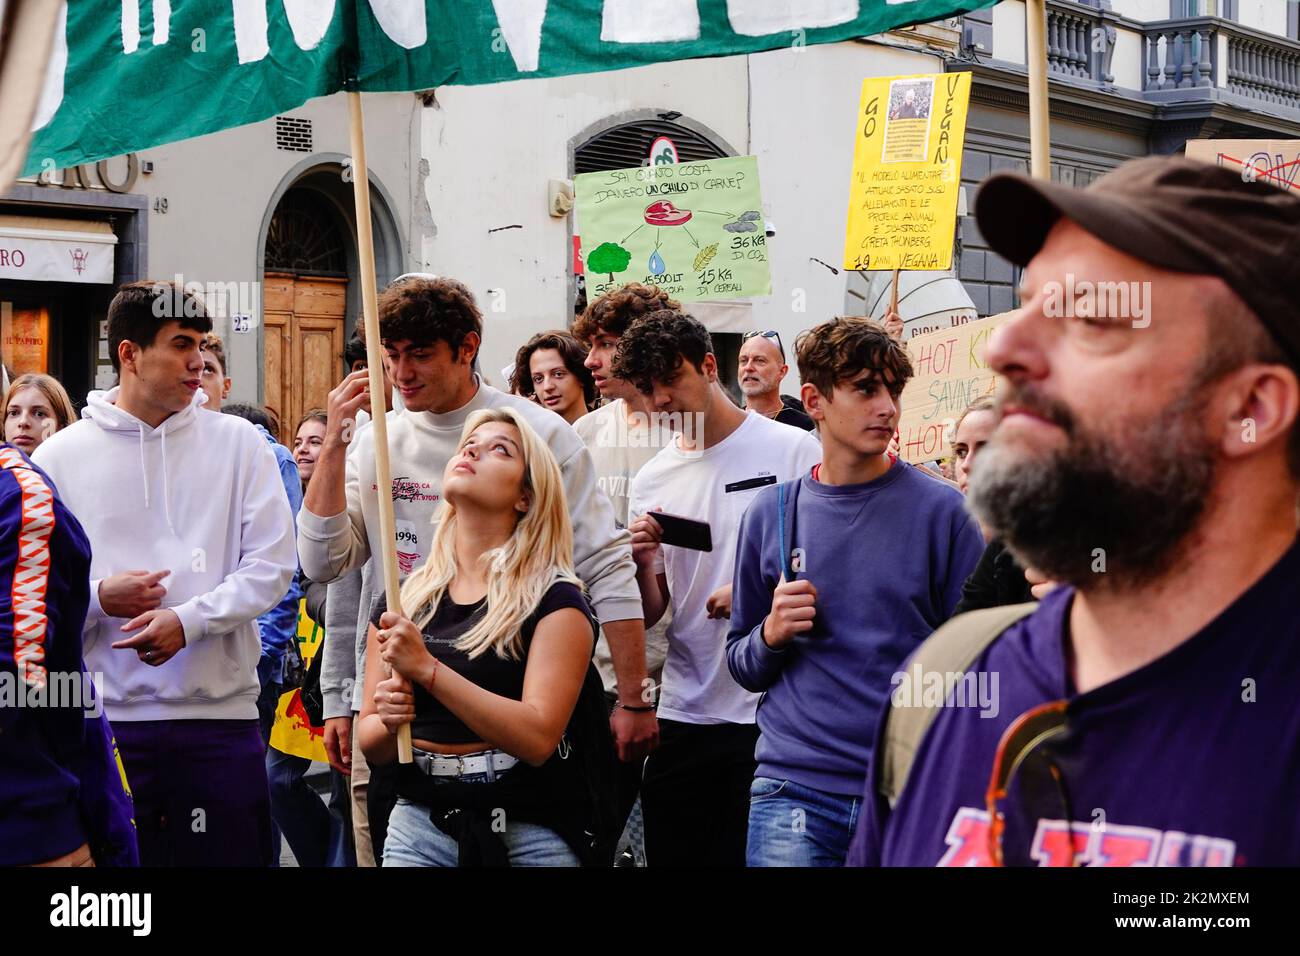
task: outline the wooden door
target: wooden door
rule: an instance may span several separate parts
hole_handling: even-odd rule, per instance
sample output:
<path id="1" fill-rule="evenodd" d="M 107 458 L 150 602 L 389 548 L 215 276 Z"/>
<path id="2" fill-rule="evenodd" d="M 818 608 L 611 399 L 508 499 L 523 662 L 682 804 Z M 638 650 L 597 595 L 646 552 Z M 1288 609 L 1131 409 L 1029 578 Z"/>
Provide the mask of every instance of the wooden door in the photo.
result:
<path id="1" fill-rule="evenodd" d="M 342 373 L 341 355 L 344 343 L 347 280 L 340 278 L 296 276 L 284 273 L 267 273 L 264 278 L 265 349 L 264 356 L 264 404 L 280 420 L 281 428 L 278 439 L 287 446 L 292 446 L 294 427 L 306 411 L 325 407 L 329 392 L 337 383 Z"/>

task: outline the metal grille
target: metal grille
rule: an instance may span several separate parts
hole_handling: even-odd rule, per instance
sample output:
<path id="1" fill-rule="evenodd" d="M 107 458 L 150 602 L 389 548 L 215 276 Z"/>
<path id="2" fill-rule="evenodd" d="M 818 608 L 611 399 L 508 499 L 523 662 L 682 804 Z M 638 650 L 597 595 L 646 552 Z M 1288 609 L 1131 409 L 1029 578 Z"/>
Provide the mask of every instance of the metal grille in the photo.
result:
<path id="1" fill-rule="evenodd" d="M 313 139 L 312 120 L 280 116 L 276 118 L 276 147 L 281 150 L 307 152 L 313 151 Z"/>
<path id="2" fill-rule="evenodd" d="M 347 245 L 349 241 L 336 217 L 329 214 L 320 197 L 309 190 L 296 188 L 286 192 L 275 210 L 267 234 L 264 261 L 267 270 L 320 275 L 347 275 Z"/>
<path id="3" fill-rule="evenodd" d="M 700 134 L 688 128 L 669 121 L 652 120 L 626 124 L 601 132 L 575 149 L 575 174 L 627 168 L 647 165 L 651 145 L 658 136 L 669 136 L 676 145 L 680 161 L 685 162 L 725 157 L 727 153 Z"/>

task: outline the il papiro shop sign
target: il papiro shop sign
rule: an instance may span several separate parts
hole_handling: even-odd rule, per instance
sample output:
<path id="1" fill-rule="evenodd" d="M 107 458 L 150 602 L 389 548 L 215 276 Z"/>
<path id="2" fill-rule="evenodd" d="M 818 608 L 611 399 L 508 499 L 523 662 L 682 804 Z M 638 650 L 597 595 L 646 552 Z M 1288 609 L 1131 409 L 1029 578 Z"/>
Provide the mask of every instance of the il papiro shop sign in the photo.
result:
<path id="1" fill-rule="evenodd" d="M 901 411 L 898 429 L 900 450 L 905 460 L 914 463 L 926 462 L 946 456 L 950 452 L 948 431 L 967 406 L 976 399 L 995 393 L 997 376 L 983 358 L 990 335 L 1015 313 L 1008 312 L 950 328 L 918 335 L 906 343 L 915 373 L 901 396 Z"/>

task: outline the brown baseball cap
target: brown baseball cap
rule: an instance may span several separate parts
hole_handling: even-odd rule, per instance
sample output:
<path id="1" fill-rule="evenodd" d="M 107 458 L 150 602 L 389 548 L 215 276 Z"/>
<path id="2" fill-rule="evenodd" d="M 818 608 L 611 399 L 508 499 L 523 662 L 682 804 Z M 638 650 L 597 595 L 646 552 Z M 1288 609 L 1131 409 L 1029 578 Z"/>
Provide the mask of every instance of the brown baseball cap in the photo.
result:
<path id="1" fill-rule="evenodd" d="M 976 198 L 975 216 L 983 236 L 994 251 L 1016 264 L 1025 265 L 1038 253 L 1053 225 L 1064 216 L 1109 245 L 1143 261 L 1167 270 L 1220 277 L 1255 313 L 1295 363 L 1300 366 L 1300 193 L 1287 191 L 1263 181 L 1247 181 L 1240 170 L 1178 157 L 1151 157 L 1129 161 L 1083 189 L 1032 179 L 1022 174 L 996 174 L 985 181 Z"/>

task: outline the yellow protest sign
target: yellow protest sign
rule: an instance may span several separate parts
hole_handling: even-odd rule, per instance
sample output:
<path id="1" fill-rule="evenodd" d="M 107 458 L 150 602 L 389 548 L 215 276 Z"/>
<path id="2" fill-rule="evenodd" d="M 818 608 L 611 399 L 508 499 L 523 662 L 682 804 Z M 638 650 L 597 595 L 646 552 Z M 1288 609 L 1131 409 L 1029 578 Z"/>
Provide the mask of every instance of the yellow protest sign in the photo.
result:
<path id="1" fill-rule="evenodd" d="M 949 452 L 947 431 L 969 404 L 978 398 L 994 394 L 997 376 L 984 360 L 984 349 L 990 335 L 1014 314 L 1008 312 L 938 331 L 918 335 L 906 343 L 915 374 L 905 387 L 900 400 L 899 445 L 903 458 L 912 463 L 928 462 L 946 456 Z"/>
<path id="2" fill-rule="evenodd" d="M 844 268 L 854 270 L 945 270 L 951 265 L 963 146 L 971 83 L 970 72 L 869 78 L 863 84 L 848 214 Z"/>
<path id="3" fill-rule="evenodd" d="M 1186 145 L 1186 158 L 1201 160 L 1241 171 L 1244 178 L 1253 181 L 1263 181 L 1300 194 L 1300 140 L 1189 140 Z"/>
<path id="4" fill-rule="evenodd" d="M 280 696 L 270 738 L 270 746 L 283 753 L 325 763 L 328 759 L 323 742 L 323 729 L 312 726 L 301 701 L 301 688 L 296 688 Z M 305 664 L 310 665 L 312 659 L 323 645 L 324 629 L 308 616 L 304 599 L 299 608 L 297 637 Z"/>

